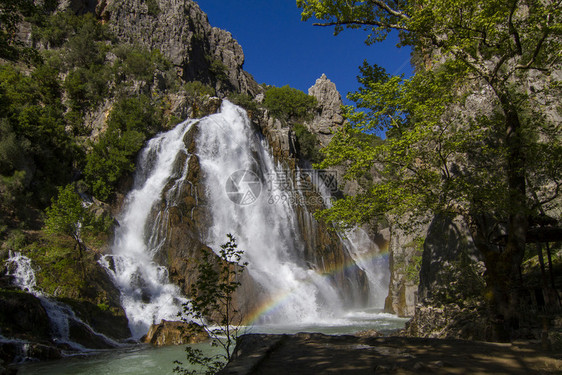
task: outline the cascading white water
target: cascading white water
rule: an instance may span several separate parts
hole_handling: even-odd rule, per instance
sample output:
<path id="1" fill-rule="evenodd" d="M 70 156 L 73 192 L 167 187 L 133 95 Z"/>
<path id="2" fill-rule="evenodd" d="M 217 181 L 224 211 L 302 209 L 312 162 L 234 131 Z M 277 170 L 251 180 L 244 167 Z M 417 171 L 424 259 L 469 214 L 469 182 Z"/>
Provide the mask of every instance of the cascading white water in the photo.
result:
<path id="1" fill-rule="evenodd" d="M 263 323 L 316 323 L 338 316 L 342 308 L 342 302 L 338 292 L 325 278 L 307 266 L 303 259 L 304 245 L 299 231 L 295 212 L 289 200 L 272 199 L 286 194 L 278 184 L 257 186 L 260 180 L 264 183 L 279 171 L 270 154 L 266 143 L 253 128 L 244 110 L 224 100 L 220 113 L 201 120 L 197 142 L 200 165 L 206 176 L 205 184 L 212 218 L 207 241 L 214 250 L 224 241 L 226 233 L 232 233 L 237 237 L 240 249 L 244 250 L 244 260 L 248 262 L 248 269 L 251 276 L 263 289 L 269 300 L 266 304 L 276 305 L 274 309 L 260 316 Z M 269 189 L 257 196 L 259 190 Z M 241 195 L 237 200 L 236 191 Z"/>
<path id="2" fill-rule="evenodd" d="M 14 285 L 24 291 L 32 294 L 38 298 L 50 319 L 54 343 L 65 344 L 75 350 L 84 351 L 88 351 L 84 346 L 75 342 L 70 339 L 69 321 L 74 321 L 88 328 L 88 325 L 75 315 L 71 308 L 65 304 L 53 300 L 47 297 L 40 291 L 35 288 L 37 287 L 35 273 L 32 266 L 31 259 L 18 252 L 10 252 L 10 256 L 6 261 L 8 271 L 7 275 L 12 276 Z M 106 341 L 107 345 L 118 346 L 118 343 L 102 334 L 92 331 L 92 334 L 96 335 Z"/>
<path id="3" fill-rule="evenodd" d="M 371 294 L 369 297 L 368 305 L 379 308 L 383 308 L 385 299 L 388 289 L 388 285 L 390 277 L 389 267 L 385 258 L 381 257 L 381 252 L 377 245 L 371 240 L 366 232 L 361 228 L 358 227 L 351 230 L 346 231 L 344 236 L 340 238 L 348 250 L 351 256 L 360 269 L 366 273 L 370 288 Z"/>
<path id="4" fill-rule="evenodd" d="M 363 228 L 357 226 L 354 228 L 337 232 L 338 237 L 357 266 L 366 274 L 369 285 L 370 294 L 364 306 L 376 308 L 383 308 L 385 298 L 387 294 L 390 277 L 390 272 L 387 259 L 384 256 L 376 243 L 370 238 L 368 234 Z M 332 207 L 332 187 L 327 186 L 328 181 L 317 179 L 317 190 L 320 195 L 325 206 L 329 208 Z"/>
<path id="5" fill-rule="evenodd" d="M 31 264 L 31 259 L 18 252 L 9 251 L 9 258 L 5 262 L 8 266 L 7 271 L 7 275 L 13 277 L 13 283 L 22 290 L 35 295 L 40 295 L 40 292 L 36 290 L 36 276 Z"/>
<path id="6" fill-rule="evenodd" d="M 138 339 L 147 332 L 151 324 L 158 323 L 163 319 L 170 320 L 178 320 L 177 315 L 186 299 L 182 297 L 178 287 L 169 282 L 167 269 L 155 263 L 153 258 L 158 249 L 159 243 L 154 243 L 152 234 L 158 230 L 158 220 L 153 221 L 149 220 L 151 211 L 156 203 L 160 201 L 163 188 L 173 175 L 173 167 L 177 158 L 188 153 L 182 139 L 193 123 L 192 119 L 178 125 L 172 130 L 154 137 L 143 150 L 140 156 L 133 189 L 127 196 L 123 212 L 119 220 L 120 226 L 116 232 L 115 242 L 112 247 L 112 255 L 103 257 L 100 262 L 109 272 L 121 293 L 121 301 L 128 318 L 133 338 Z"/>

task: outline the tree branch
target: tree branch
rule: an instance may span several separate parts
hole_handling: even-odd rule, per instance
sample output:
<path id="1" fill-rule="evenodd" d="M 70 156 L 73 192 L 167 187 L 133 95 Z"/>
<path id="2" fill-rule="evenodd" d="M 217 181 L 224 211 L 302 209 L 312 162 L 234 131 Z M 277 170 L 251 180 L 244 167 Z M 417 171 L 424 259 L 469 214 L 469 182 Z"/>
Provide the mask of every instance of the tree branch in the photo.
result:
<path id="1" fill-rule="evenodd" d="M 391 8 L 389 5 L 382 1 L 378 0 L 370 0 L 368 2 L 382 10 L 393 16 L 401 18 L 409 22 L 410 18 L 410 17 L 404 13 L 400 11 Z"/>
<path id="2" fill-rule="evenodd" d="M 516 69 L 530 69 L 532 65 L 535 61 L 541 51 L 542 45 L 548 36 L 549 35 L 548 31 L 545 30 L 541 38 L 538 42 L 536 46 L 532 56 L 528 63 L 524 65 L 518 65 L 514 68 Z M 536 69 L 540 70 L 540 68 L 533 68 Z"/>
<path id="3" fill-rule="evenodd" d="M 350 21 L 338 21 L 322 23 L 313 23 L 313 26 L 319 26 L 323 27 L 336 26 L 353 25 L 374 26 L 387 28 L 399 30 L 410 31 L 407 27 L 397 24 L 389 24 L 377 21 L 365 21 L 354 20 Z"/>
<path id="4" fill-rule="evenodd" d="M 517 5 L 518 1 L 516 0 L 513 4 L 508 20 L 509 30 L 514 40 L 517 52 L 518 55 L 522 55 L 522 47 L 519 34 L 513 23 L 513 16 L 517 8 Z"/>

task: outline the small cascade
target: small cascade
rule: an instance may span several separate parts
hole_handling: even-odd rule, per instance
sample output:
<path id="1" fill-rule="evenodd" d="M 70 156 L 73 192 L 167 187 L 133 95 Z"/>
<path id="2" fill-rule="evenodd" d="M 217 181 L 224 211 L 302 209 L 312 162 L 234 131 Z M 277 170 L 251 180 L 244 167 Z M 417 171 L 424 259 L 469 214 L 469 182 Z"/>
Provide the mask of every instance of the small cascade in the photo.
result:
<path id="1" fill-rule="evenodd" d="M 390 277 L 389 267 L 386 259 L 376 244 L 371 240 L 366 232 L 362 228 L 358 227 L 351 230 L 346 231 L 344 235 L 339 234 L 350 255 L 361 270 L 366 273 L 371 293 L 367 302 L 368 306 L 379 308 L 383 308 L 388 289 L 388 285 Z"/>
<path id="2" fill-rule="evenodd" d="M 90 330 L 92 334 L 100 338 L 110 346 L 116 347 L 120 344 L 102 334 L 93 331 L 87 324 L 77 317 L 70 307 L 63 303 L 50 299 L 37 289 L 36 278 L 31 262 L 31 259 L 18 252 L 10 252 L 10 256 L 6 261 L 8 271 L 7 275 L 12 276 L 14 285 L 38 298 L 46 312 L 51 324 L 51 329 L 53 337 L 53 341 L 57 344 L 64 344 L 74 350 L 83 351 L 87 351 L 86 347 L 71 340 L 69 326 L 71 322 L 76 322 Z"/>
<path id="3" fill-rule="evenodd" d="M 112 254 L 102 258 L 100 262 L 109 272 L 121 293 L 121 302 L 129 320 L 129 326 L 134 338 L 138 339 L 147 332 L 151 324 L 158 323 L 163 319 L 176 321 L 182 305 L 187 300 L 181 296 L 179 288 L 169 282 L 167 268 L 155 263 L 153 259 L 161 244 L 158 234 L 163 220 L 160 216 L 151 221 L 151 213 L 155 205 L 161 201 L 162 190 L 171 179 L 181 180 L 185 173 L 187 167 L 183 167 L 182 159 L 189 158 L 183 138 L 195 121 L 189 120 L 150 140 L 140 155 L 133 189 L 127 196 L 124 209 L 119 219 L 120 226 L 116 232 L 115 242 L 112 247 Z M 182 165 L 179 170 L 173 166 Z"/>
<path id="4" fill-rule="evenodd" d="M 31 264 L 31 259 L 18 252 L 9 251 L 9 258 L 5 262 L 8 267 L 7 275 L 12 276 L 14 285 L 26 292 L 36 295 L 36 296 L 41 294 L 36 288 L 36 279 L 34 271 Z"/>
<path id="5" fill-rule="evenodd" d="M 390 272 L 387 259 L 377 245 L 369 236 L 367 232 L 361 227 L 356 227 L 343 231 L 338 231 L 338 237 L 357 266 L 366 274 L 369 284 L 370 293 L 369 298 L 365 305 L 369 307 L 379 308 L 383 308 L 385 299 L 387 294 L 390 277 Z M 326 207 L 331 207 L 332 197 L 330 188 L 321 180 L 319 180 L 318 190 Z"/>

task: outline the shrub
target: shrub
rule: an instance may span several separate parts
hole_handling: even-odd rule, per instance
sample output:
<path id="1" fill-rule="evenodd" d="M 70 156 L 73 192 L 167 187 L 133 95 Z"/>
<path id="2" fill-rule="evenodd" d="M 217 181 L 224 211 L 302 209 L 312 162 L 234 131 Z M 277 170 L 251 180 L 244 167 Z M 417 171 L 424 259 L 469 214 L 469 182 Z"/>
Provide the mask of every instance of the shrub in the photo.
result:
<path id="1" fill-rule="evenodd" d="M 208 85 L 206 85 L 199 81 L 191 81 L 186 83 L 182 86 L 187 95 L 197 100 L 199 100 L 206 96 L 215 96 L 215 89 Z"/>
<path id="2" fill-rule="evenodd" d="M 255 101 L 253 99 L 250 95 L 241 93 L 233 93 L 228 96 L 229 100 L 233 103 L 244 108 L 245 110 L 250 111 L 257 112 L 259 109 L 258 103 Z"/>
<path id="3" fill-rule="evenodd" d="M 299 156 L 310 161 L 314 163 L 318 163 L 322 161 L 322 156 L 319 150 L 319 142 L 317 136 L 309 131 L 305 126 L 299 123 L 295 123 L 293 127 L 297 140 L 298 144 L 298 148 Z"/>
<path id="4" fill-rule="evenodd" d="M 315 97 L 306 94 L 299 90 L 290 87 L 287 85 L 280 88 L 273 87 L 266 91 L 263 105 L 270 110 L 273 115 L 283 120 L 305 120 L 313 117 L 313 112 L 317 105 L 317 101 Z"/>
<path id="5" fill-rule="evenodd" d="M 91 152 L 87 155 L 84 175 L 87 183 L 96 197 L 103 201 L 110 198 L 122 176 L 133 171 L 135 166 L 134 162 L 136 155 L 142 147 L 146 139 L 154 135 L 161 127 L 162 120 L 160 114 L 148 97 L 142 95 L 137 98 L 126 98 L 117 102 L 108 119 L 108 128 L 93 147 Z"/>

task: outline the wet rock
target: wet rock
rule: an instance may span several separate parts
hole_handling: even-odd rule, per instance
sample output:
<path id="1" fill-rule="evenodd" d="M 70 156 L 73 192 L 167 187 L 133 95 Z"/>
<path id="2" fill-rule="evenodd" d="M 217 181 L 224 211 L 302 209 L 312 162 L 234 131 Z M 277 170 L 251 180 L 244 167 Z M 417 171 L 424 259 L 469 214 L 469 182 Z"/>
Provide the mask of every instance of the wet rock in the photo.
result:
<path id="1" fill-rule="evenodd" d="M 155 346 L 164 346 L 177 345 L 192 344 L 202 342 L 208 339 L 209 337 L 205 331 L 199 326 L 194 323 L 187 323 L 180 321 L 170 321 L 162 320 L 160 324 L 153 324 L 146 335 L 141 338 L 141 342 L 145 343 L 149 343 Z"/>
<path id="2" fill-rule="evenodd" d="M 89 301 L 81 301 L 69 299 L 61 299 L 62 302 L 70 306 L 77 316 L 91 327 L 95 331 L 115 340 L 124 340 L 130 337 L 131 333 L 128 324 L 128 320 L 124 311 L 119 305 L 99 304 L 95 304 Z M 83 346 L 89 347 L 87 344 Z"/>
<path id="3" fill-rule="evenodd" d="M 71 340 L 87 348 L 92 349 L 110 349 L 116 346 L 101 335 L 95 333 L 90 327 L 83 323 L 75 320 L 71 320 L 68 322 L 69 326 L 69 336 Z"/>
<path id="4" fill-rule="evenodd" d="M 5 337 L 14 338 L 31 341 L 50 341 L 50 321 L 46 312 L 39 299 L 31 294 L 18 291 L 12 291 L 0 290 L 0 332 Z"/>
<path id="5" fill-rule="evenodd" d="M 37 343 L 32 343 L 27 346 L 26 356 L 29 358 L 44 360 L 54 360 L 62 358 L 62 354 L 60 350 L 54 346 Z"/>
<path id="6" fill-rule="evenodd" d="M 62 354 L 60 350 L 52 345 L 25 341 L 11 340 L 0 341 L 0 374 L 3 374 L 2 369 L 2 363 L 7 365 L 28 360 L 54 360 L 62 358 Z M 5 372 L 9 374 L 16 372 Z"/>

